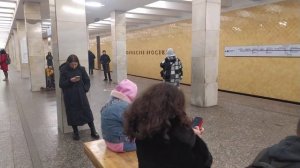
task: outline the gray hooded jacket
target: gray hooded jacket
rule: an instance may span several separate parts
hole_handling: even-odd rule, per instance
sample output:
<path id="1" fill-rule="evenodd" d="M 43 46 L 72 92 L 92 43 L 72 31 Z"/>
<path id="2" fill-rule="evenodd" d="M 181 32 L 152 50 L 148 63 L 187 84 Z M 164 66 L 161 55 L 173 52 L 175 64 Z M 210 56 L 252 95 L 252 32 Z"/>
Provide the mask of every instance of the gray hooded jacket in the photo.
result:
<path id="1" fill-rule="evenodd" d="M 300 168 L 300 137 L 298 136 L 288 136 L 277 144 L 265 149 L 261 152 L 259 154 L 254 161 L 248 168 Z"/>

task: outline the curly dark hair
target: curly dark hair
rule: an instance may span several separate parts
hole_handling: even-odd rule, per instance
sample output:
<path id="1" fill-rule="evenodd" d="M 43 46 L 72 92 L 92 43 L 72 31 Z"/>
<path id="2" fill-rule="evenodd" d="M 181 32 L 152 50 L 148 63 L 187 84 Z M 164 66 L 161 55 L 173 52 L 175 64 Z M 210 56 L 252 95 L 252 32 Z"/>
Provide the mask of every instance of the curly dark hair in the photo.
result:
<path id="1" fill-rule="evenodd" d="M 136 139 L 143 139 L 148 137 L 152 137 L 156 134 L 160 134 L 164 137 L 168 137 L 168 134 L 172 127 L 176 125 L 191 127 L 191 122 L 187 116 L 185 109 L 185 98 L 183 92 L 176 87 L 169 84 L 161 83 L 152 86 L 144 92 L 141 96 L 137 98 L 124 114 L 125 120 L 124 128 L 127 135 L 131 140 Z"/>

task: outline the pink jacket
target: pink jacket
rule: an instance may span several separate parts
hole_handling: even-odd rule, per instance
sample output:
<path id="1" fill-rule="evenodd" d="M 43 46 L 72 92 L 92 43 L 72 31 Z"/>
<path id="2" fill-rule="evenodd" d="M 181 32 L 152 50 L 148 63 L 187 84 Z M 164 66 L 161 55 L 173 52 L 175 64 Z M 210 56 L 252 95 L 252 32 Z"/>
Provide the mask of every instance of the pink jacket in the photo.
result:
<path id="1" fill-rule="evenodd" d="M 6 64 L 7 56 L 7 54 L 1 54 L 0 57 L 0 68 L 4 71 L 8 71 L 8 64 Z"/>

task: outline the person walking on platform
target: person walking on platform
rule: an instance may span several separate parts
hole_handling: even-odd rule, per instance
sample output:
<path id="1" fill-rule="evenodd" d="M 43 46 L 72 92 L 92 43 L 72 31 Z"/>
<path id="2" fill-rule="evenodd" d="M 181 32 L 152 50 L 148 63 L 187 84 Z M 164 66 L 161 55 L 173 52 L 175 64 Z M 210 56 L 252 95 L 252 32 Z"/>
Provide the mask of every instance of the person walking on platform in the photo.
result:
<path id="1" fill-rule="evenodd" d="M 4 81 L 8 81 L 8 64 L 10 64 L 10 60 L 9 56 L 4 49 L 1 49 L 0 54 L 0 68 L 3 72 L 5 77 L 3 80 Z"/>
<path id="2" fill-rule="evenodd" d="M 53 67 L 53 57 L 51 53 L 52 52 L 48 52 L 47 56 L 46 54 L 46 59 L 48 68 L 51 67 Z"/>
<path id="3" fill-rule="evenodd" d="M 103 49 L 102 54 L 100 57 L 100 61 L 102 65 L 104 73 L 105 78 L 104 81 L 107 81 L 108 79 L 107 80 L 107 75 L 108 73 L 109 80 L 110 81 L 112 81 L 110 73 L 110 70 L 109 65 L 110 61 L 111 61 L 109 56 L 107 55 L 105 49 L 104 51 Z"/>
<path id="4" fill-rule="evenodd" d="M 92 53 L 89 49 L 88 51 L 88 55 L 89 69 L 89 74 L 92 75 L 93 75 L 94 64 L 95 62 L 94 61 L 96 57 L 95 56 L 93 53 L 93 51 Z"/>
<path id="5" fill-rule="evenodd" d="M 166 54 L 166 58 L 160 63 L 160 67 L 164 69 L 160 72 L 161 77 L 163 78 L 164 82 L 169 83 L 178 87 L 179 87 L 183 74 L 182 67 L 183 69 L 182 64 L 179 58 L 177 58 L 172 48 L 168 48 Z"/>
<path id="6" fill-rule="evenodd" d="M 78 126 L 81 126 L 87 123 L 91 130 L 91 136 L 95 139 L 99 139 L 99 135 L 96 131 L 94 124 L 94 120 L 91 108 L 90 107 L 88 99 L 86 95 L 90 88 L 90 80 L 85 68 L 80 65 L 79 60 L 77 56 L 72 54 L 68 58 L 65 64 L 60 66 L 60 77 L 59 84 L 60 88 L 62 88 L 67 117 L 68 125 L 72 126 L 73 130 L 73 139 L 78 140 L 80 139 L 78 130 Z"/>

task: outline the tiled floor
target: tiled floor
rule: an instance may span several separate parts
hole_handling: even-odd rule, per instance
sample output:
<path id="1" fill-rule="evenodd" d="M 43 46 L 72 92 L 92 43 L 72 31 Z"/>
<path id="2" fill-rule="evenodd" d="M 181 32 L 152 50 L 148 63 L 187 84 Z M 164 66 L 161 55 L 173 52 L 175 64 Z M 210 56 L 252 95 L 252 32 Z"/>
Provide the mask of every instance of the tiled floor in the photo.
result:
<path id="1" fill-rule="evenodd" d="M 29 79 L 20 79 L 20 73 L 10 69 L 10 82 L 0 82 L 0 168 L 28 168 L 32 167 L 41 168 L 84 168 L 93 167 L 83 151 L 83 142 L 92 140 L 88 131 L 81 131 L 81 140 L 77 142 L 72 140 L 71 134 L 63 134 L 58 131 L 57 124 L 55 94 L 53 91 L 45 92 L 31 92 L 30 89 Z M 288 135 L 295 134 L 295 126 L 300 114 L 298 105 L 244 96 L 219 92 L 219 105 L 211 108 L 198 108 L 189 104 L 190 86 L 182 86 L 187 98 L 187 111 L 191 117 L 201 115 L 204 119 L 205 134 L 204 139 L 207 143 L 214 158 L 213 168 L 239 168 L 247 166 L 261 149 L 277 142 L 281 139 Z M 106 101 L 114 85 L 102 81 L 103 75 L 101 71 L 95 71 L 95 75 L 91 76 L 92 86 L 91 90 L 88 96 L 94 115 L 96 126 L 100 133 L 99 115 L 99 111 L 101 107 Z M 152 80 L 129 76 L 129 78 L 137 83 L 140 91 L 159 81 Z"/>

